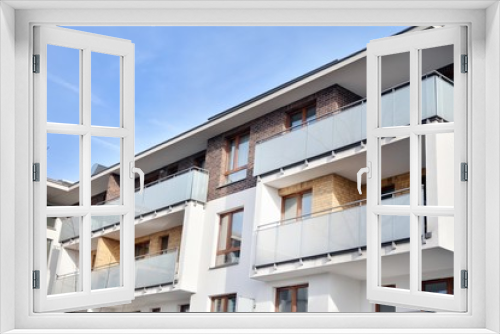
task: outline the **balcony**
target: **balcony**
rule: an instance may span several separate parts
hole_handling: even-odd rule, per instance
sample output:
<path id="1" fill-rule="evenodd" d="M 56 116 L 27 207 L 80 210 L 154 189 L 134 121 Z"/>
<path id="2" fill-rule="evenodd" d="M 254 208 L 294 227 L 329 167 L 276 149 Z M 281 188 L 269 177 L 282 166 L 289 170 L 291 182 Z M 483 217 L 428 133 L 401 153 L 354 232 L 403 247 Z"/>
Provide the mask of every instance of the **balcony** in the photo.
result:
<path id="1" fill-rule="evenodd" d="M 166 208 L 189 201 L 196 201 L 201 203 L 205 203 L 207 199 L 208 181 L 208 171 L 197 168 L 192 168 L 180 172 L 163 179 L 156 181 L 145 186 L 144 195 L 140 195 L 137 191 L 135 195 L 136 210 L 135 215 L 137 217 Z M 67 218 L 62 225 L 60 237 L 60 243 L 79 237 L 79 218 Z M 92 217 L 91 228 L 93 232 L 119 223 L 116 216 L 98 217 Z M 119 203 L 119 199 L 99 203 L 98 205 L 113 205 Z"/>
<path id="2" fill-rule="evenodd" d="M 178 249 L 164 251 L 159 254 L 136 257 L 135 264 L 135 270 L 136 274 L 135 281 L 135 285 L 136 289 L 172 284 L 174 281 L 177 265 Z M 120 266 L 117 264 L 93 269 L 91 275 L 91 288 L 94 290 L 120 286 Z M 72 274 L 57 276 L 53 284 L 51 294 L 55 294 L 75 292 L 78 284 L 79 275 L 77 272 Z"/>
<path id="3" fill-rule="evenodd" d="M 258 268 L 283 263 L 299 261 L 325 256 L 331 256 L 345 252 L 358 250 L 366 247 L 366 200 L 354 202 L 310 215 L 260 226 L 257 231 L 254 267 Z M 409 217 L 401 216 L 382 216 L 381 243 L 386 244 L 409 239 L 410 235 L 409 224 Z M 382 200 L 382 205 L 409 205 L 409 194 L 404 190 L 393 194 L 391 198 Z"/>
<path id="4" fill-rule="evenodd" d="M 366 100 L 361 100 L 315 120 L 304 126 L 287 130 L 257 143 L 255 153 L 254 176 L 266 174 L 290 166 L 301 163 L 309 159 L 329 154 L 334 151 L 344 149 L 360 143 L 366 139 Z M 453 121 L 453 82 L 436 72 L 432 72 L 424 77 L 422 81 L 422 119 L 429 119 L 437 117 L 446 121 Z M 409 124 L 409 84 L 405 83 L 382 93 L 381 105 L 382 111 L 382 126 L 386 127 L 395 126 L 403 126 Z"/>

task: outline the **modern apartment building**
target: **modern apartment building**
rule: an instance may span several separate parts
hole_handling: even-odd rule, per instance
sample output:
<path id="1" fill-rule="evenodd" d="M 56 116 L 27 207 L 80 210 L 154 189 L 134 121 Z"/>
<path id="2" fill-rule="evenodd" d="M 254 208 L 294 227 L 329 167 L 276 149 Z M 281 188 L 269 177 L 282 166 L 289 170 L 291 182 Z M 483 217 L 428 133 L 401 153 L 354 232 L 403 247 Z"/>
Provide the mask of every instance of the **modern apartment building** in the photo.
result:
<path id="1" fill-rule="evenodd" d="M 411 311 L 403 308 L 370 304 L 366 298 L 366 194 L 364 184 L 361 195 L 357 190 L 356 177 L 358 170 L 366 165 L 366 51 L 362 50 L 343 59 L 337 60 L 208 119 L 205 123 L 136 155 L 136 165 L 146 173 L 144 194 L 136 192 L 135 245 L 135 299 L 132 303 L 89 310 L 95 312 L 341 312 Z M 422 290 L 453 294 L 453 217 L 422 217 Z M 79 276 L 79 220 L 74 218 L 56 218 L 47 220 L 48 292 L 52 294 L 72 292 L 77 288 Z M 420 203 L 424 205 L 453 205 L 453 167 L 453 133 L 421 136 L 420 179 L 421 184 Z M 438 47 L 422 63 L 422 120 L 426 123 L 453 122 L 453 50 L 448 47 Z M 120 216 L 92 216 L 92 289 L 108 288 L 120 284 Z M 402 215 L 383 217 L 381 227 L 382 285 L 397 288 L 409 288 L 409 259 L 410 217 Z M 388 205 L 409 205 L 410 181 L 409 137 L 381 137 L 381 203 Z M 409 74 L 401 70 L 408 61 L 405 54 L 395 54 L 381 65 L 395 68 L 382 79 L 382 126 L 401 126 L 409 124 Z M 92 205 L 112 205 L 118 201 L 120 183 L 119 166 L 94 166 L 92 180 Z M 78 205 L 79 185 L 57 180 L 48 181 L 47 205 Z"/>

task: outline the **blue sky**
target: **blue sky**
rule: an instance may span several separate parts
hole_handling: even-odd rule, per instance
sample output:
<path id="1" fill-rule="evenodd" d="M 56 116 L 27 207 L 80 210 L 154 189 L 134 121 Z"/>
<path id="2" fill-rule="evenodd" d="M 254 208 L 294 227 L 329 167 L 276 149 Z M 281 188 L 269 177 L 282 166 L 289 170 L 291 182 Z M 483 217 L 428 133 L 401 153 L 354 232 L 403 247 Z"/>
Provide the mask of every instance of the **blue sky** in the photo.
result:
<path id="1" fill-rule="evenodd" d="M 406 27 L 70 27 L 74 29 L 131 40 L 135 44 L 136 56 L 136 142 L 135 149 L 137 153 L 204 122 L 211 116 L 227 109 L 333 60 L 364 48 L 370 40 L 390 36 Z M 79 62 L 77 50 L 50 46 L 48 52 L 48 121 L 78 123 Z M 92 125 L 117 126 L 119 121 L 119 60 L 113 56 L 92 53 Z M 48 177 L 78 182 L 78 139 L 63 135 L 48 135 Z M 107 138 L 93 138 L 92 143 L 92 163 L 111 165 L 119 160 L 119 141 Z"/>

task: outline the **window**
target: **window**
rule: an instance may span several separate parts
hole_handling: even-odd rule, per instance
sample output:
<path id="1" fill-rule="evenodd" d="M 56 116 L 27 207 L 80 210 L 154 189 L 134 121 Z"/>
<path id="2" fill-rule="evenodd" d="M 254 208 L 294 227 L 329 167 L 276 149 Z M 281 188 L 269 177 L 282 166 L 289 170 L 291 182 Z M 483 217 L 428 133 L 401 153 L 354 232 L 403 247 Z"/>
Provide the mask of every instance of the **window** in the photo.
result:
<path id="1" fill-rule="evenodd" d="M 242 180 L 246 178 L 249 153 L 249 141 L 250 137 L 249 133 L 237 135 L 227 140 L 226 153 L 227 151 L 226 178 L 226 183 L 230 183 Z"/>
<path id="2" fill-rule="evenodd" d="M 236 312 L 236 294 L 230 294 L 226 295 L 220 296 L 210 298 L 212 302 L 211 305 L 211 312 Z"/>
<path id="3" fill-rule="evenodd" d="M 312 212 L 312 190 L 308 190 L 302 192 L 289 195 L 283 198 L 282 203 L 282 220 L 284 221 L 297 218 L 307 218 Z"/>
<path id="4" fill-rule="evenodd" d="M 163 236 L 161 239 L 161 250 L 164 251 L 168 249 L 169 238 L 168 234 L 167 236 Z"/>
<path id="5" fill-rule="evenodd" d="M 183 304 L 185 305 L 180 305 L 179 308 L 179 312 L 184 313 L 186 313 L 190 311 L 190 304 Z"/>
<path id="6" fill-rule="evenodd" d="M 287 115 L 287 128 L 290 128 L 291 130 L 299 128 L 301 126 L 306 125 L 313 122 L 316 118 L 316 109 L 315 104 L 311 106 L 304 107 L 292 112 Z"/>
<path id="7" fill-rule="evenodd" d="M 152 308 L 151 311 L 153 313 L 160 313 L 161 311 L 161 307 L 155 307 L 157 308 Z"/>
<path id="8" fill-rule="evenodd" d="M 308 284 L 292 286 L 278 288 L 276 291 L 276 295 L 275 312 L 308 312 Z"/>
<path id="9" fill-rule="evenodd" d="M 422 284 L 422 290 L 424 291 L 436 293 L 453 295 L 453 284 L 454 280 L 452 276 L 447 278 L 423 281 Z"/>
<path id="10" fill-rule="evenodd" d="M 135 244 L 135 257 L 137 257 L 144 256 L 149 254 L 150 241 L 148 239 L 148 241 L 140 243 Z"/>
<path id="11" fill-rule="evenodd" d="M 238 263 L 239 261 L 242 236 L 243 220 L 243 210 L 238 210 L 230 213 L 226 213 L 220 216 L 219 231 L 216 259 L 216 266 L 233 263 Z"/>

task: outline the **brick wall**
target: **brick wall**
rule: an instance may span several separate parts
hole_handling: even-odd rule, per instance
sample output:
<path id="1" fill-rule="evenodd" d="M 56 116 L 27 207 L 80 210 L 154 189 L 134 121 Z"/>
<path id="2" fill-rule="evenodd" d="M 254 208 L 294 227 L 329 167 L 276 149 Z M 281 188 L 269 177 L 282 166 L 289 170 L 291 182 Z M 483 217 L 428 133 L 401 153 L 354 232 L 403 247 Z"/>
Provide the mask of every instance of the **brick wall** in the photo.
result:
<path id="1" fill-rule="evenodd" d="M 113 200 L 114 199 L 119 197 L 120 195 L 120 176 L 115 174 L 110 174 L 108 180 L 108 184 L 105 197 L 105 201 Z"/>
<path id="2" fill-rule="evenodd" d="M 334 85 L 316 93 L 271 112 L 248 123 L 212 138 L 208 140 L 206 155 L 206 167 L 209 171 L 208 201 L 212 200 L 251 188 L 256 185 L 256 178 L 252 177 L 253 173 L 254 154 L 256 143 L 260 140 L 276 134 L 286 129 L 287 114 L 292 111 L 316 101 L 318 117 L 362 98 L 339 85 Z M 246 179 L 228 185 L 224 185 L 227 156 L 225 150 L 227 138 L 243 131 L 250 131 L 249 154 L 249 159 Z"/>
<path id="3" fill-rule="evenodd" d="M 97 238 L 97 246 L 96 250 L 94 263 L 94 267 L 99 267 L 104 266 L 109 264 L 118 263 L 120 262 L 120 244 L 119 240 L 116 240 L 104 237 Z"/>

